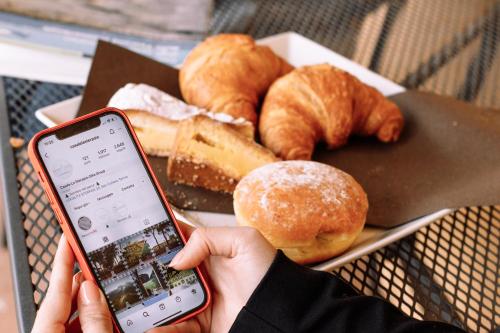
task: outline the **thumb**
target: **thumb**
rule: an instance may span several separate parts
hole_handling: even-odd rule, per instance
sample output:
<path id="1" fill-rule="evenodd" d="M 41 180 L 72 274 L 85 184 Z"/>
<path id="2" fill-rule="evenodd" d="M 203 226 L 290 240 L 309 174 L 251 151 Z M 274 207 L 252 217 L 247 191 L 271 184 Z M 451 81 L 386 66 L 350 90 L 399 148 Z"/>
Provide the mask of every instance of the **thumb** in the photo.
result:
<path id="1" fill-rule="evenodd" d="M 99 333 L 112 332 L 113 329 L 112 324 L 111 315 L 107 305 L 105 297 L 101 291 L 93 281 L 84 281 L 80 288 L 78 298 L 78 305 L 79 317 L 82 330 L 83 333 Z"/>
<path id="2" fill-rule="evenodd" d="M 244 228 L 226 227 L 215 227 L 213 228 L 198 228 L 194 230 L 184 248 L 174 257 L 169 266 L 179 270 L 192 268 L 198 265 L 209 256 L 221 256 L 229 258 L 233 258 L 237 254 L 239 241 Z"/>

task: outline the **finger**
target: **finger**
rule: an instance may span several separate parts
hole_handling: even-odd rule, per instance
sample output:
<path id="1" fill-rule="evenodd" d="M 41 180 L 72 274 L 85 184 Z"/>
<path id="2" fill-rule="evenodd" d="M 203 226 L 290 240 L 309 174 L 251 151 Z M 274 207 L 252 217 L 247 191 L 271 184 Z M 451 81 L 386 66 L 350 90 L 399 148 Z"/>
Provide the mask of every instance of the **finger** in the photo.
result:
<path id="1" fill-rule="evenodd" d="M 85 333 L 99 333 L 112 332 L 112 324 L 111 315 L 107 305 L 105 297 L 101 291 L 93 281 L 84 281 L 81 285 L 78 297 L 78 304 L 79 318 L 82 330 Z"/>
<path id="2" fill-rule="evenodd" d="M 201 327 L 198 321 L 198 320 L 194 319 L 194 318 L 178 324 L 160 327 L 155 328 L 148 331 L 146 332 L 149 333 L 201 333 Z"/>
<path id="3" fill-rule="evenodd" d="M 77 302 L 79 289 L 83 280 L 83 276 L 81 271 L 78 271 L 73 277 L 72 283 L 71 300 L 72 298 L 71 309 L 70 314 L 72 314 L 76 311 L 77 307 Z"/>
<path id="4" fill-rule="evenodd" d="M 73 253 L 63 234 L 60 239 L 57 251 L 54 260 L 50 279 L 50 283 L 44 300 L 38 312 L 33 331 L 45 331 L 41 328 L 55 327 L 59 328 L 64 326 L 69 318 L 71 301 L 72 287 L 72 279 L 74 263 L 74 258 Z"/>
<path id="5" fill-rule="evenodd" d="M 243 228 L 220 227 L 216 228 L 198 228 L 194 230 L 184 248 L 174 257 L 169 266 L 170 266 L 178 270 L 192 268 L 198 265 L 209 256 L 221 256 L 231 258 L 235 256 L 237 251 L 237 243 L 240 238 L 241 232 L 245 232 Z"/>

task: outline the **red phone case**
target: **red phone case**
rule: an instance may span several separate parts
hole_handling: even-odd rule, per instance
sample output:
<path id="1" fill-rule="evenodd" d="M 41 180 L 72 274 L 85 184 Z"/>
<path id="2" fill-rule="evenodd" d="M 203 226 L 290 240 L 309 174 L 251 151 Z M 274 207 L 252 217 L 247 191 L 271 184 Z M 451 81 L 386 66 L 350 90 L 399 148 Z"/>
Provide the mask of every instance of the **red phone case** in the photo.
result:
<path id="1" fill-rule="evenodd" d="M 178 225 L 174 215 L 165 197 L 157 179 L 151 168 L 147 158 L 127 117 L 121 110 L 114 108 L 108 107 L 85 115 L 48 129 L 38 132 L 30 141 L 28 147 L 28 156 L 48 197 L 50 204 L 73 251 L 82 271 L 83 275 L 86 280 L 91 280 L 97 283 L 85 259 L 84 251 L 78 244 L 77 237 L 69 226 L 70 221 L 67 220 L 62 205 L 57 199 L 56 192 L 52 184 L 47 181 L 49 177 L 42 166 L 42 161 L 36 148 L 39 139 L 46 134 L 52 133 L 64 127 L 75 124 L 91 117 L 97 117 L 106 112 L 114 112 L 121 116 L 124 120 L 129 129 L 142 157 L 153 180 L 155 186 L 160 194 L 161 199 L 164 203 L 184 244 L 186 243 L 186 239 Z M 210 289 L 199 267 L 195 267 L 207 296 L 204 305 L 199 309 L 177 320 L 171 324 L 179 323 L 195 316 L 202 312 L 207 308 L 211 301 Z M 119 332 L 118 323 L 113 319 L 115 331 Z"/>

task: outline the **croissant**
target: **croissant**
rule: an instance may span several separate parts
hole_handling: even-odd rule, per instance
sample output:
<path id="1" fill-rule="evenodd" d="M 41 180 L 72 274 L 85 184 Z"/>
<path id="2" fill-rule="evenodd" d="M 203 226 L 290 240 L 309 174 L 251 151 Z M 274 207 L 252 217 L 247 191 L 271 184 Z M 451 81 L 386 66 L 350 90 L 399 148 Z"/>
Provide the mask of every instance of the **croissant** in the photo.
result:
<path id="1" fill-rule="evenodd" d="M 323 140 L 332 149 L 344 145 L 351 134 L 366 136 L 376 135 L 379 140 L 385 142 L 396 141 L 401 133 L 404 121 L 401 113 L 397 105 L 387 99 L 379 92 L 373 88 L 364 84 L 348 73 L 326 64 L 298 68 L 274 82 L 270 88 L 264 100 L 259 123 L 260 136 L 263 144 L 281 158 L 289 160 L 297 159 L 310 160 L 316 143 Z"/>
<path id="2" fill-rule="evenodd" d="M 220 112 L 228 114 L 236 118 L 242 117 L 250 121 L 255 125 L 257 121 L 256 107 L 272 82 L 293 69 L 288 63 L 278 56 L 269 47 L 256 45 L 255 41 L 250 36 L 237 34 L 222 34 L 208 38 L 191 51 L 181 68 L 179 76 L 181 93 L 186 102 L 209 110 L 213 112 Z"/>

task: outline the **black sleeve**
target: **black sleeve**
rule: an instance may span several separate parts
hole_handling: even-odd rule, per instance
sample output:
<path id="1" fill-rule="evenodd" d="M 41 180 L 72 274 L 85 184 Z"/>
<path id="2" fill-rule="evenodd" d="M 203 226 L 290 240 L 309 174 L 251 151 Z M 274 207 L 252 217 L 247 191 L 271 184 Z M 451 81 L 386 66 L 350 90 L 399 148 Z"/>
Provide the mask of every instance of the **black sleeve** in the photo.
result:
<path id="1" fill-rule="evenodd" d="M 362 332 L 388 332 L 395 333 L 418 332 L 464 332 L 460 329 L 444 323 L 415 320 L 406 316 L 388 302 L 376 297 L 360 296 L 349 286 L 331 274 L 312 270 L 294 263 L 285 256 L 282 252 L 278 251 L 276 258 L 267 273 L 237 317 L 230 330 L 231 333 L 302 332 L 347 332 L 351 333 Z"/>

